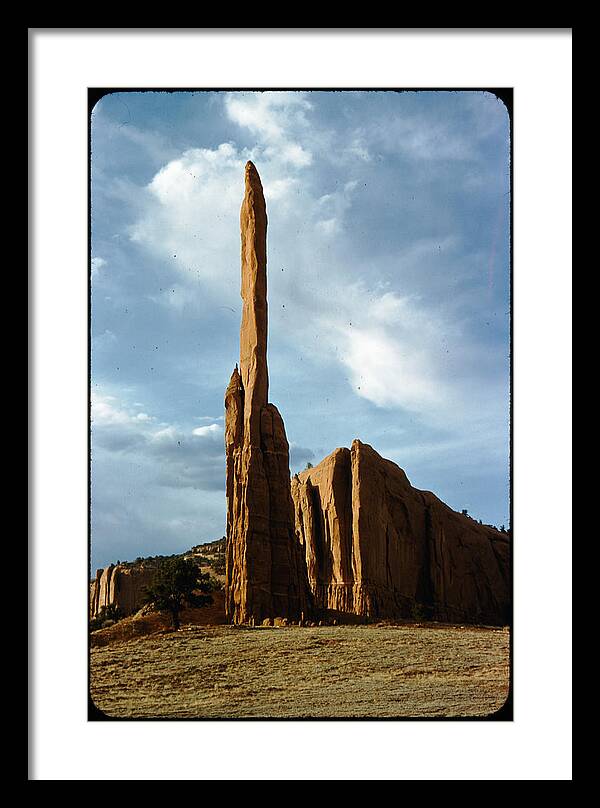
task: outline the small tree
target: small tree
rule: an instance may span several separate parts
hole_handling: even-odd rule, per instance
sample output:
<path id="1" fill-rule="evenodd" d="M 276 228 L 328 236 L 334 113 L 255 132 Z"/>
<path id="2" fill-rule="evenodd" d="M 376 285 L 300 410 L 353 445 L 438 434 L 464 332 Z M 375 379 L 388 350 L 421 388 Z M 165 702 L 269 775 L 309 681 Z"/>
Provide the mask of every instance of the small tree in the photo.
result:
<path id="1" fill-rule="evenodd" d="M 313 468 L 313 464 L 309 461 L 306 463 L 305 470 L 308 470 Z"/>
<path id="2" fill-rule="evenodd" d="M 179 614 L 185 605 L 196 607 L 206 606 L 213 602 L 212 596 L 208 593 L 212 587 L 209 574 L 202 573 L 194 562 L 180 557 L 176 557 L 167 559 L 161 563 L 154 577 L 153 583 L 145 589 L 143 600 L 145 604 L 151 605 L 160 612 L 168 612 L 171 616 L 174 630 L 178 630 L 180 626 Z"/>

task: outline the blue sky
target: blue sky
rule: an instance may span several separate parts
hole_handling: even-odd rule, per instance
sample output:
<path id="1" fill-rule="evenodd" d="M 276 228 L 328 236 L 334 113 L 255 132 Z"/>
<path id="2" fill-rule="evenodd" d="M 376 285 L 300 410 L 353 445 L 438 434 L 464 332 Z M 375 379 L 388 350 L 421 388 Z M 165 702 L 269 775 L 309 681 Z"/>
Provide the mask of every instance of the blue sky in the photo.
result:
<path id="1" fill-rule="evenodd" d="M 286 424 L 293 473 L 358 437 L 401 466 L 414 486 L 433 491 L 452 507 L 493 524 L 509 524 L 509 122 L 505 106 L 493 95 L 480 92 L 113 93 L 100 100 L 92 113 L 92 569 L 141 555 L 178 552 L 225 533 L 223 396 L 238 355 L 241 310 L 239 213 L 246 160 L 253 159 L 261 175 L 267 200 L 270 400 L 278 406 Z"/>

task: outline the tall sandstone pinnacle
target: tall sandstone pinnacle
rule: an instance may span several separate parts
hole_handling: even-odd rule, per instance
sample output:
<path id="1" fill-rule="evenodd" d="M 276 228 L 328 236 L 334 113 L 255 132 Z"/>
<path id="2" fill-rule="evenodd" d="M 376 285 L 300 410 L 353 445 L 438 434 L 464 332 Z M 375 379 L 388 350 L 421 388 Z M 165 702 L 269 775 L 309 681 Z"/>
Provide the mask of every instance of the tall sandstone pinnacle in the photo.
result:
<path id="1" fill-rule="evenodd" d="M 289 447 L 282 418 L 276 407 L 268 402 L 267 336 L 267 274 L 266 245 L 267 223 L 266 207 L 260 178 L 253 163 L 247 162 L 245 172 L 245 192 L 240 215 L 241 237 L 241 293 L 243 305 L 240 339 L 240 362 L 233 372 L 225 396 L 226 489 L 227 495 L 226 592 L 226 616 L 234 623 L 260 622 L 268 618 L 283 617 L 297 620 L 309 611 L 309 591 L 304 559 L 294 531 L 294 508 L 291 496 L 289 462 Z"/>

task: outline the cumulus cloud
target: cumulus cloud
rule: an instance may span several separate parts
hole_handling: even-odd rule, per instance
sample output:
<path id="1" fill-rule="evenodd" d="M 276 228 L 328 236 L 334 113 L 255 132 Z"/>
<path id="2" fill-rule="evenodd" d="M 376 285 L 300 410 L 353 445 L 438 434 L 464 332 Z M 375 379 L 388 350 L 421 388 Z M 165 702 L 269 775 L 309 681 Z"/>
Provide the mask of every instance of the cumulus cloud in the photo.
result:
<path id="1" fill-rule="evenodd" d="M 199 437 L 204 437 L 208 435 L 223 435 L 223 427 L 217 423 L 213 423 L 213 424 L 205 426 L 193 428 L 192 435 Z"/>
<path id="2" fill-rule="evenodd" d="M 361 283 L 346 289 L 343 309 L 335 319 L 325 317 L 323 325 L 330 340 L 338 346 L 337 356 L 350 372 L 350 381 L 356 394 L 381 407 L 402 407 L 410 410 L 425 411 L 445 403 L 445 385 L 438 365 L 439 323 L 432 319 L 417 301 L 401 297 L 391 292 L 369 296 Z"/>
<path id="3" fill-rule="evenodd" d="M 134 408 L 126 406 L 116 397 L 103 392 L 95 388 L 91 395 L 91 411 L 92 447 L 100 447 L 118 453 L 129 451 L 144 444 L 147 438 L 144 428 L 147 423 L 152 420 L 151 416 L 141 413 L 145 417 L 139 418 Z"/>
<path id="4" fill-rule="evenodd" d="M 131 423 L 134 419 L 132 415 L 125 409 L 116 403 L 116 397 L 93 390 L 92 389 L 91 396 L 91 420 L 93 425 L 99 427 L 109 425 L 122 425 Z"/>
<path id="5" fill-rule="evenodd" d="M 176 424 L 166 423 L 155 424 L 157 417 L 142 413 L 135 413 L 120 397 L 109 395 L 101 391 L 95 391 L 92 397 L 92 445 L 117 454 L 129 453 L 131 461 L 155 469 L 155 483 L 163 486 L 209 490 L 221 490 L 224 486 L 224 458 L 223 427 L 217 423 L 189 430 Z"/>
<path id="6" fill-rule="evenodd" d="M 224 143 L 215 149 L 192 149 L 185 152 L 177 159 L 171 161 L 162 168 L 143 191 L 143 214 L 130 229 L 130 239 L 168 261 L 174 272 L 191 284 L 199 280 L 208 284 L 223 269 L 233 277 L 239 271 L 236 265 L 239 249 L 230 234 L 235 231 L 239 205 L 240 183 L 246 156 L 229 143 Z M 183 294 L 174 295 L 168 291 L 163 294 L 169 304 L 178 306 Z"/>
<path id="7" fill-rule="evenodd" d="M 239 125 L 248 129 L 259 138 L 264 145 L 264 153 L 268 158 L 275 157 L 284 164 L 288 163 L 297 168 L 310 166 L 313 160 L 311 152 L 294 139 L 292 132 L 305 132 L 309 125 L 305 113 L 313 107 L 304 94 L 297 92 L 270 92 L 268 93 L 233 93 L 226 96 L 225 106 L 229 118 Z"/>
<path id="8" fill-rule="evenodd" d="M 145 214 L 131 227 L 130 238 L 167 260 L 180 279 L 152 299 L 178 311 L 192 310 L 208 299 L 237 305 L 239 293 L 239 246 L 232 234 L 237 234 L 244 164 L 249 157 L 258 157 L 267 200 L 277 203 L 268 212 L 278 231 L 272 236 L 277 255 L 288 257 L 293 269 L 288 273 L 270 272 L 270 294 L 278 300 L 294 299 L 294 309 L 287 308 L 286 329 L 277 336 L 295 345 L 304 344 L 315 362 L 339 364 L 346 373 L 353 393 L 384 408 L 404 408 L 434 419 L 446 407 L 458 380 L 449 377 L 442 360 L 447 349 L 440 339 L 466 339 L 446 310 L 433 310 L 422 300 L 388 291 L 375 275 L 371 284 L 354 280 L 372 272 L 372 267 L 355 264 L 348 268 L 343 238 L 350 237 L 347 220 L 358 193 L 358 179 L 352 175 L 352 162 L 346 167 L 344 177 L 323 194 L 299 176 L 309 163 L 299 155 L 311 153 L 305 143 L 317 143 L 320 137 L 310 126 L 311 103 L 303 93 L 271 93 L 233 93 L 225 96 L 224 107 L 230 119 L 257 137 L 253 152 L 228 141 L 213 149 L 189 149 L 159 170 L 145 190 Z M 449 125 L 439 121 L 432 129 L 416 117 L 393 118 L 394 131 L 385 135 L 400 141 L 404 150 L 422 158 L 436 156 L 458 159 L 467 146 Z M 456 248 L 456 236 L 449 234 L 433 239 L 417 239 L 397 256 L 399 268 L 419 266 L 433 254 Z M 370 156 L 364 148 L 369 127 L 362 133 L 351 131 L 340 150 L 365 165 Z M 320 334 L 318 344 L 307 345 L 307 335 Z M 311 237 L 299 240 L 299 222 Z M 326 264 L 314 258 L 326 255 Z"/>

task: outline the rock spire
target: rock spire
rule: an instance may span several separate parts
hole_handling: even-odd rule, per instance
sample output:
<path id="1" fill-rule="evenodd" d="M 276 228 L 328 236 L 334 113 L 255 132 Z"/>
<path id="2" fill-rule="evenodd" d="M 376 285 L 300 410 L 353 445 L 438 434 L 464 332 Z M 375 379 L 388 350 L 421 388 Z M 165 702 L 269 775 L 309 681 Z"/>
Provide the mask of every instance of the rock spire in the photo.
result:
<path id="1" fill-rule="evenodd" d="M 282 418 L 276 407 L 268 402 L 267 338 L 267 267 L 266 250 L 267 216 L 261 180 L 254 164 L 248 161 L 245 170 L 245 192 L 240 215 L 241 239 L 241 293 L 243 304 L 240 338 L 240 363 L 233 371 L 225 396 L 226 485 L 227 495 L 226 598 L 226 616 L 234 623 L 260 622 L 277 617 L 300 619 L 308 610 L 308 586 L 304 558 L 295 536 L 293 506 L 290 487 L 289 447 Z"/>

